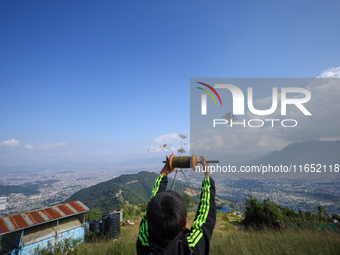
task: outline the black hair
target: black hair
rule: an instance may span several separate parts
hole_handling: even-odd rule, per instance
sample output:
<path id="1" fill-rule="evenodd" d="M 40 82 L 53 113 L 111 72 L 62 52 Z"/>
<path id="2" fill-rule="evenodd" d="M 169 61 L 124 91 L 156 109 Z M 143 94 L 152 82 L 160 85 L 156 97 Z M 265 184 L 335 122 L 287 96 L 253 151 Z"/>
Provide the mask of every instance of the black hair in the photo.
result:
<path id="1" fill-rule="evenodd" d="M 181 230 L 187 216 L 187 208 L 186 204 L 181 196 L 177 192 L 168 190 L 170 191 L 161 192 L 154 196 L 148 204 L 146 218 L 147 218 L 149 230 L 151 231 L 159 243 L 160 246 L 164 246 L 170 241 L 174 239 Z"/>

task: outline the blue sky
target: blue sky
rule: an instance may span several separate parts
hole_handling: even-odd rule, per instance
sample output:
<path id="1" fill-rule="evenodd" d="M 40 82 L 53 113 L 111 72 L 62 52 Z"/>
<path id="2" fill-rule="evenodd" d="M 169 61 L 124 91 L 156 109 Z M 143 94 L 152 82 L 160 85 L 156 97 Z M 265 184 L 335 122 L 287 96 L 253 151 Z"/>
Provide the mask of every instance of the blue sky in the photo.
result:
<path id="1" fill-rule="evenodd" d="M 234 1 L 127 1 L 0 1 L 0 104 L 0 166 L 70 161 L 91 162 L 114 162 L 130 158 L 139 158 L 155 156 L 146 152 L 146 146 L 173 139 L 176 133 L 189 134 L 190 104 L 189 90 L 190 78 L 201 77 L 316 77 L 327 69 L 340 66 L 340 36 L 338 32 L 340 1 Z"/>

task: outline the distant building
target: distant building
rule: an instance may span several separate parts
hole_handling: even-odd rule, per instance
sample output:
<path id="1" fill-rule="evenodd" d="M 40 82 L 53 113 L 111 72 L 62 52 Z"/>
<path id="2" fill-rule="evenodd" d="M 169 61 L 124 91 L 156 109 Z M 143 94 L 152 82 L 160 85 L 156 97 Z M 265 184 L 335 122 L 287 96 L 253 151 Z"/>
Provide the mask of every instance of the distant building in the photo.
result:
<path id="1" fill-rule="evenodd" d="M 0 254 L 17 254 L 24 255 L 33 254 L 36 249 L 46 248 L 50 245 L 54 245 L 59 243 L 68 238 L 77 239 L 81 242 L 85 240 L 84 239 L 85 213 L 89 211 L 89 208 L 79 201 L 74 201 L 72 202 L 66 203 L 39 210 L 10 215 L 0 218 L 0 238 L 2 242 L 2 248 Z"/>
<path id="2" fill-rule="evenodd" d="M 129 205 L 129 202 L 127 201 L 125 201 L 125 205 Z"/>
<path id="3" fill-rule="evenodd" d="M 123 216 L 124 210 L 123 209 L 119 209 L 113 212 L 114 213 L 119 213 L 120 215 L 120 222 L 124 221 L 123 220 Z"/>
<path id="4" fill-rule="evenodd" d="M 0 197 L 0 210 L 6 210 L 6 207 L 7 197 Z"/>

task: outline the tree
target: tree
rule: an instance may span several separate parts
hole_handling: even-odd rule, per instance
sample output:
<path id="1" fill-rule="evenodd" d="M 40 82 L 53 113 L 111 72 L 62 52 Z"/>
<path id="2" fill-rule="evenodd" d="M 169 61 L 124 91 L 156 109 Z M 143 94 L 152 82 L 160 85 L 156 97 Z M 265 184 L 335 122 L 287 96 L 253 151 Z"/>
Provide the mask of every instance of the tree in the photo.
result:
<path id="1" fill-rule="evenodd" d="M 148 203 L 149 202 L 143 202 L 141 205 L 141 211 L 146 211 Z"/>
<path id="2" fill-rule="evenodd" d="M 327 212 L 326 211 L 323 206 L 319 205 L 317 208 L 318 210 L 317 217 L 320 222 L 326 222 L 331 221 L 331 219 Z"/>
<path id="3" fill-rule="evenodd" d="M 132 205 L 124 207 L 124 214 L 127 216 L 133 216 L 137 213 L 135 213 L 136 208 L 133 206 Z"/>
<path id="4" fill-rule="evenodd" d="M 315 216 L 311 211 L 307 211 L 305 214 L 306 220 L 309 222 L 315 222 L 316 221 Z"/>
<path id="5" fill-rule="evenodd" d="M 182 194 L 181 196 L 184 201 L 188 207 L 190 207 L 192 203 L 191 199 L 190 198 L 187 194 Z"/>
<path id="6" fill-rule="evenodd" d="M 304 213 L 301 209 L 301 207 L 298 212 L 300 219 L 301 222 L 305 222 L 306 220 L 305 214 Z"/>
<path id="7" fill-rule="evenodd" d="M 102 213 L 101 209 L 97 207 L 98 208 L 93 208 L 90 212 L 88 216 L 88 221 L 97 220 L 101 220 L 102 218 Z"/>
<path id="8" fill-rule="evenodd" d="M 336 220 L 340 222 L 340 215 L 338 214 L 333 214 L 331 219 L 334 220 Z"/>

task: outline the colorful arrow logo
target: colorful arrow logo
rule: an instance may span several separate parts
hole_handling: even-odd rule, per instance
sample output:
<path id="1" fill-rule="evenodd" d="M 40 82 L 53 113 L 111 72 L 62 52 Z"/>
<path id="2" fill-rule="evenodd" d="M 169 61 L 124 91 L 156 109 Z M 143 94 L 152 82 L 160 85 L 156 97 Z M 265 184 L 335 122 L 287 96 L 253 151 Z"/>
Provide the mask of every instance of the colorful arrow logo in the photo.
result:
<path id="1" fill-rule="evenodd" d="M 213 91 L 218 98 L 220 102 L 220 103 L 222 107 L 222 102 L 220 97 L 219 95 L 214 88 L 207 84 L 200 82 L 196 82 L 207 87 L 212 91 Z M 206 89 L 199 87 L 197 87 L 197 88 L 202 90 L 206 92 L 206 93 L 210 95 L 214 102 L 216 106 L 217 105 L 216 101 L 214 97 L 211 92 Z"/>

